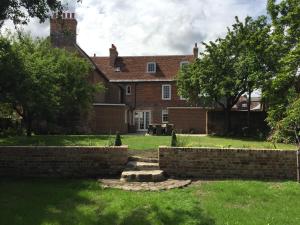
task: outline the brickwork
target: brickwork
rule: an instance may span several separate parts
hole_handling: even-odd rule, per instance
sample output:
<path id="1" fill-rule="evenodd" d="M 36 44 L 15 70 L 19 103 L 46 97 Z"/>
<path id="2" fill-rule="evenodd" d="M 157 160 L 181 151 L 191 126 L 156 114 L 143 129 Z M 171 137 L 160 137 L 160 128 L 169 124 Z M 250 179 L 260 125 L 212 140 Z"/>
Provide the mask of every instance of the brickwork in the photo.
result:
<path id="1" fill-rule="evenodd" d="M 159 163 L 160 169 L 164 170 L 169 175 L 179 177 L 189 177 L 209 179 L 221 179 L 225 178 L 242 179 L 284 179 L 297 180 L 297 152 L 288 150 L 257 150 L 235 149 L 194 148 L 182 148 L 160 147 L 159 150 Z"/>
<path id="2" fill-rule="evenodd" d="M 179 108 L 175 107 L 174 108 L 170 107 L 172 108 L 168 108 L 169 118 L 169 123 L 174 125 L 175 130 L 179 133 L 196 133 L 205 134 L 206 132 L 206 114 L 207 110 L 202 108 L 188 107 Z"/>
<path id="3" fill-rule="evenodd" d="M 76 19 L 63 19 L 51 18 L 50 21 L 50 35 L 51 43 L 56 47 L 64 47 L 73 46 L 76 42 L 76 33 L 77 23 Z"/>
<path id="4" fill-rule="evenodd" d="M 125 116 L 127 108 L 125 105 L 94 105 L 94 113 L 91 126 L 92 126 L 92 130 L 94 133 L 103 134 L 115 134 L 117 131 L 121 133 L 127 133 L 128 131 L 128 125 L 125 120 Z"/>
<path id="5" fill-rule="evenodd" d="M 30 146 L 22 147 L 24 146 L 2 146 L 0 149 L 0 177 L 79 177 L 104 177 L 108 176 L 119 175 L 124 168 L 127 161 L 127 147 L 54 147 L 42 146 L 38 147 Z"/>
<path id="6" fill-rule="evenodd" d="M 162 111 L 170 107 L 174 106 L 181 107 L 188 106 L 188 104 L 185 100 L 181 100 L 177 93 L 177 90 L 175 82 L 146 82 L 142 83 L 128 83 L 120 84 L 125 91 L 126 86 L 129 85 L 131 86 L 131 95 L 124 94 L 125 98 L 124 99 L 124 103 L 132 109 L 137 110 L 147 110 L 151 111 L 151 123 L 162 123 Z M 171 100 L 162 100 L 162 84 L 171 84 Z"/>

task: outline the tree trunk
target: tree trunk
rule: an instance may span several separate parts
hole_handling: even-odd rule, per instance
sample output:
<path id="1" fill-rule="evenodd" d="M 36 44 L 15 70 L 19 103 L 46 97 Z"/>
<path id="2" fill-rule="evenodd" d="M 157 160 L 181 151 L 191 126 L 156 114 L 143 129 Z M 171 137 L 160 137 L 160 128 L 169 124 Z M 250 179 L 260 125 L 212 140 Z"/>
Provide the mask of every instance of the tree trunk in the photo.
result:
<path id="1" fill-rule="evenodd" d="M 248 131 L 250 131 L 250 127 L 251 125 L 250 121 L 251 113 L 251 93 L 252 93 L 250 89 L 249 88 L 248 95 L 249 95 L 248 98 L 247 111 L 248 109 L 247 116 L 247 123 Z"/>
<path id="2" fill-rule="evenodd" d="M 32 133 L 32 121 L 31 116 L 27 114 L 28 115 L 24 118 L 26 129 L 26 133 L 27 137 L 30 137 Z"/>

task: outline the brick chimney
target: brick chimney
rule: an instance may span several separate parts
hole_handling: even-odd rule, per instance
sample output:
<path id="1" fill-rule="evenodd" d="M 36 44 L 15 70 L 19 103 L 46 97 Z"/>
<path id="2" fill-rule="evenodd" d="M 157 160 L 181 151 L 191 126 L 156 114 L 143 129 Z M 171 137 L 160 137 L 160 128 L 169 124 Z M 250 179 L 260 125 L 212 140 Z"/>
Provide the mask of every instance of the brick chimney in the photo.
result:
<path id="1" fill-rule="evenodd" d="M 76 40 L 77 20 L 75 18 L 75 13 L 64 12 L 60 16 L 56 13 L 54 13 L 52 17 L 50 19 L 50 38 L 51 42 L 54 47 L 62 47 L 60 48 L 67 47 L 73 47 L 76 42 Z"/>
<path id="2" fill-rule="evenodd" d="M 115 67 L 115 63 L 118 56 L 118 54 L 116 46 L 113 44 L 112 45 L 110 49 L 109 49 L 110 65 L 111 67 Z"/>
<path id="3" fill-rule="evenodd" d="M 199 53 L 198 50 L 197 43 L 195 43 L 195 45 L 193 49 L 193 51 L 194 59 L 198 58 Z"/>

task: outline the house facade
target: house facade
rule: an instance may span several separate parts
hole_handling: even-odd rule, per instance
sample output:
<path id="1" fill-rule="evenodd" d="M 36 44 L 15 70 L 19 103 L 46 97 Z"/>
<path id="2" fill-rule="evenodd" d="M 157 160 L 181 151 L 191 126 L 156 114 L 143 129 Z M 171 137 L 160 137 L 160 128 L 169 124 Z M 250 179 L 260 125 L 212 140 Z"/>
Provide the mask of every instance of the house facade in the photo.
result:
<path id="1" fill-rule="evenodd" d="M 76 43 L 76 38 L 77 22 L 74 13 L 63 13 L 60 19 L 55 13 L 50 20 L 50 38 L 53 46 L 67 49 L 78 52 L 80 56 L 86 58 L 93 66 L 93 70 L 90 75 L 91 82 L 95 83 L 101 83 L 105 88 L 105 90 L 95 95 L 94 102 L 94 110 L 92 122 L 90 123 L 91 131 L 95 133 L 115 133 L 117 130 L 123 133 L 132 132 L 142 132 L 147 130 L 149 124 L 157 124 L 174 123 L 170 117 L 169 112 L 171 108 L 176 108 L 175 112 L 182 108 L 185 112 L 191 107 L 185 99 L 178 95 L 176 84 L 176 76 L 181 67 L 192 62 L 198 55 L 198 48 L 196 43 L 189 55 L 144 56 L 121 56 L 114 44 L 109 48 L 107 57 L 88 56 Z M 204 123 L 195 126 L 205 127 Z"/>
<path id="2" fill-rule="evenodd" d="M 129 131 L 146 131 L 149 124 L 158 124 L 169 123 L 168 107 L 185 107 L 189 106 L 186 100 L 182 98 L 178 95 L 176 84 L 175 77 L 181 67 L 193 61 L 195 56 L 191 55 L 165 56 L 119 56 L 116 46 L 113 45 L 109 50 L 110 54 L 108 57 L 90 57 L 97 67 L 107 78 L 110 88 L 106 88 L 107 92 L 105 98 L 95 98 L 95 105 L 103 106 L 103 103 L 118 104 L 124 104 L 126 107 L 126 121 Z M 112 91 L 111 86 L 116 86 L 119 90 L 115 89 Z M 198 49 L 194 48 L 196 56 Z M 110 98 L 114 95 L 114 99 Z"/>

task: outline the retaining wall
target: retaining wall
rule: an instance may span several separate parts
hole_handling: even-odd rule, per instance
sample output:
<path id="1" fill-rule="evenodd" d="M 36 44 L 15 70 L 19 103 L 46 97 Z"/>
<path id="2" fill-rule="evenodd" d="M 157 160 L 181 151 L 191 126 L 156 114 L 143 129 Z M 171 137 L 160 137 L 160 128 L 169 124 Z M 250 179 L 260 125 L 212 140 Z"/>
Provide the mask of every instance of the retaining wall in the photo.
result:
<path id="1" fill-rule="evenodd" d="M 198 148 L 187 148 L 159 147 L 159 167 L 163 170 L 170 176 L 199 178 L 210 179 L 222 179 L 226 178 L 241 179 L 282 179 L 297 180 L 297 174 L 298 170 L 297 165 L 297 151 L 285 150 L 257 150 L 235 149 Z"/>
<path id="2" fill-rule="evenodd" d="M 56 147 L 40 146 L 36 147 L 32 146 L 0 146 L 0 177 L 8 176 L 12 177 L 100 177 L 118 175 L 121 173 L 124 168 L 128 158 L 127 153 L 127 146 L 117 147 Z"/>

